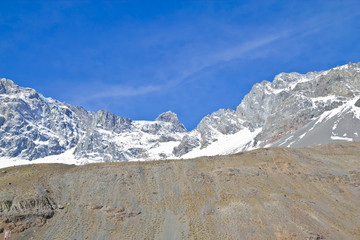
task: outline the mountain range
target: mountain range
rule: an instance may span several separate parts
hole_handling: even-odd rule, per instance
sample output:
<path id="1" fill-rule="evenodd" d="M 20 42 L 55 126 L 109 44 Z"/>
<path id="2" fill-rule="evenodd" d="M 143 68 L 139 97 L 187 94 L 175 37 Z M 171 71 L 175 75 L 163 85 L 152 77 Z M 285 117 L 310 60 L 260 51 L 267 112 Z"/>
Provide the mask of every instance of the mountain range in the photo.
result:
<path id="1" fill-rule="evenodd" d="M 171 159 L 230 154 L 269 146 L 301 147 L 341 141 L 353 141 L 360 142 L 360 63 L 350 63 L 324 71 L 305 73 L 279 73 L 272 82 L 265 81 L 255 84 L 236 109 L 221 109 L 203 118 L 194 130 L 188 131 L 178 119 L 176 114 L 170 111 L 161 114 L 153 121 L 140 121 L 118 116 L 105 110 L 94 112 L 46 97 L 32 89 L 18 86 L 12 81 L 4 78 L 0 79 L 0 167 L 29 163 L 52 162 L 78 164 L 97 162 Z"/>

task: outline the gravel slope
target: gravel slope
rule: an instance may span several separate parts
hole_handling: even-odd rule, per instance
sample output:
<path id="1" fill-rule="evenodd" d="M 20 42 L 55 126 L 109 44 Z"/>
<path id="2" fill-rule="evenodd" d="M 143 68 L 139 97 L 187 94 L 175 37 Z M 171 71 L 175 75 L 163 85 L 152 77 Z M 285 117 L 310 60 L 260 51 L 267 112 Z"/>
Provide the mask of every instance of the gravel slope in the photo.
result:
<path id="1" fill-rule="evenodd" d="M 171 160 L 144 162 L 103 163 L 80 166 L 56 164 L 45 164 L 22 166 L 2 169 L 0 173 L 0 233 L 1 238 L 5 229 L 12 229 L 11 239 L 258 239 L 360 239 L 360 143 L 333 143 L 326 145 L 300 149 L 278 148 L 266 148 L 228 156 L 205 157 L 187 160 Z"/>

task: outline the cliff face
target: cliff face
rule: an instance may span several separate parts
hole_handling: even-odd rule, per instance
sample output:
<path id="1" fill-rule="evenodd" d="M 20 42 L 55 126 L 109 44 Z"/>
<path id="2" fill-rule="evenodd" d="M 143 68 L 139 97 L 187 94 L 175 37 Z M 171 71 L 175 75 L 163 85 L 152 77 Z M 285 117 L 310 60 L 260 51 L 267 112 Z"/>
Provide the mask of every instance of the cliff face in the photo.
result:
<path id="1" fill-rule="evenodd" d="M 12 229 L 12 239 L 285 239 L 360 239 L 360 218 L 358 210 L 360 206 L 360 143 L 340 143 L 300 149 L 276 148 L 266 148 L 229 156 L 205 157 L 189 160 L 109 163 L 93 164 L 81 166 L 54 164 L 47 164 L 7 168 L 0 172 L 0 231 Z"/>

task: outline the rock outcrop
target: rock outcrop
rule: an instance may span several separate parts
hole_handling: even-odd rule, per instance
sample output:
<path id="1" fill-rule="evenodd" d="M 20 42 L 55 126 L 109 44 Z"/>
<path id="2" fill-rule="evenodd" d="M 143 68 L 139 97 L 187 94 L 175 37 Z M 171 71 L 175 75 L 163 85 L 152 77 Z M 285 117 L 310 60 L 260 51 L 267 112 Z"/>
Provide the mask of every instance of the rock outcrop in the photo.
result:
<path id="1" fill-rule="evenodd" d="M 7 229 L 9 229 L 13 232 L 17 233 L 22 232 L 32 227 L 40 227 L 44 225 L 49 218 L 53 217 L 55 210 L 57 206 L 53 200 L 49 197 L 43 196 L 38 196 L 30 198 L 22 199 L 4 200 L 0 201 L 0 233 Z"/>

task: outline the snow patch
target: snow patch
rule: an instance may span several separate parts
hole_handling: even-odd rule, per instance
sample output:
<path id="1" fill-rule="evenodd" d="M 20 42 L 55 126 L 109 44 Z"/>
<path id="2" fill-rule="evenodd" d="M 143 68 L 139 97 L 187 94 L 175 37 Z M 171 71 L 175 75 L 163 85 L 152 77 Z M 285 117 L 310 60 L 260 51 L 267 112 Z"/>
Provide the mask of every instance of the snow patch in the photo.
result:
<path id="1" fill-rule="evenodd" d="M 331 136 L 331 139 L 334 140 L 349 141 L 353 141 L 353 139 L 351 138 L 345 137 L 335 136 Z"/>
<path id="2" fill-rule="evenodd" d="M 75 149 L 76 148 L 72 148 L 61 154 L 48 156 L 34 160 L 26 160 L 19 158 L 11 158 L 1 157 L 0 162 L 0 168 L 3 168 L 15 166 L 32 164 L 51 163 L 72 164 L 80 165 L 82 162 L 78 160 L 75 159 L 73 153 Z"/>
<path id="3" fill-rule="evenodd" d="M 203 149 L 199 147 L 181 157 L 186 158 L 193 158 L 201 156 L 207 156 L 224 155 L 236 153 L 245 150 L 250 150 L 254 148 L 251 145 L 251 144 L 258 133 L 263 129 L 259 128 L 254 131 L 250 131 L 249 129 L 245 128 L 234 134 L 230 135 L 226 135 L 220 134 L 218 136 L 218 141 L 215 142 Z"/>

